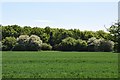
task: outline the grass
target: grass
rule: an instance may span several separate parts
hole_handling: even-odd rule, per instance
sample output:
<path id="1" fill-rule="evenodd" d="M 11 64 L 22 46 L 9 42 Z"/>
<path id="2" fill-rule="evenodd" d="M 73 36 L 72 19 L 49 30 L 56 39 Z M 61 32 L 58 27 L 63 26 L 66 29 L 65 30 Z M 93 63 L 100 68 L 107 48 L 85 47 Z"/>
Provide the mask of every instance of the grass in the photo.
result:
<path id="1" fill-rule="evenodd" d="M 109 52 L 67 52 L 49 51 L 31 52 L 17 52 L 7 51 L 2 53 L 2 73 L 2 77 L 5 78 L 117 78 L 118 76 L 118 54 L 113 53 Z"/>

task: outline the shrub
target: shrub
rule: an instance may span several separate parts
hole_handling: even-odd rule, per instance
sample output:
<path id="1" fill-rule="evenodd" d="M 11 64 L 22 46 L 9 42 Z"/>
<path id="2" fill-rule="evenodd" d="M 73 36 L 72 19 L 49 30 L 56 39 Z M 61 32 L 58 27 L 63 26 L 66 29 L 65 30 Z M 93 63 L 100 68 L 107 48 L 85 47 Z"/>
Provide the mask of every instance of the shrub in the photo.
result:
<path id="1" fill-rule="evenodd" d="M 2 51 L 2 42 L 0 40 L 0 51 Z"/>
<path id="2" fill-rule="evenodd" d="M 26 51 L 27 49 L 27 47 L 23 44 L 17 44 L 13 47 L 12 51 Z"/>
<path id="3" fill-rule="evenodd" d="M 114 44 L 114 52 L 118 52 L 118 47 L 119 49 L 118 44 L 116 41 Z"/>
<path id="4" fill-rule="evenodd" d="M 18 44 L 16 44 L 14 48 L 11 50 L 20 51 L 36 51 L 41 50 L 42 41 L 39 39 L 41 38 L 35 35 L 31 35 L 30 37 L 27 35 L 22 35 L 18 37 L 20 38 L 17 39 Z"/>
<path id="5" fill-rule="evenodd" d="M 29 43 L 27 47 L 28 47 L 28 50 L 32 51 L 36 51 L 41 50 L 42 42 L 42 40 L 40 39 L 41 38 L 35 35 L 31 35 L 29 39 Z"/>
<path id="6" fill-rule="evenodd" d="M 17 37 L 17 41 L 20 45 L 21 44 L 27 45 L 29 40 L 29 36 L 27 35 L 20 35 L 18 39 Z"/>
<path id="7" fill-rule="evenodd" d="M 94 37 L 90 38 L 89 38 L 87 42 L 88 46 L 88 51 L 96 51 L 98 42 L 96 38 Z"/>
<path id="8" fill-rule="evenodd" d="M 76 40 L 74 38 L 68 37 L 64 39 L 63 39 L 61 43 L 59 43 L 58 47 L 59 45 L 58 50 L 67 51 L 74 51 L 75 50 Z"/>
<path id="9" fill-rule="evenodd" d="M 55 44 L 52 48 L 52 50 L 61 50 L 59 48 L 59 44 Z"/>
<path id="10" fill-rule="evenodd" d="M 55 46 L 58 50 L 67 51 L 83 51 L 87 50 L 87 45 L 86 41 L 78 39 L 79 40 L 77 40 L 73 38 L 70 37 L 63 39 L 62 42 Z"/>
<path id="11" fill-rule="evenodd" d="M 2 45 L 3 43 L 2 50 L 8 51 L 9 50 L 10 50 L 16 45 L 17 41 L 15 38 L 16 37 L 7 37 L 4 39 L 3 40 Z"/>
<path id="12" fill-rule="evenodd" d="M 50 44 L 44 43 L 42 44 L 42 48 L 40 49 L 45 50 L 51 50 L 52 48 L 52 46 Z"/>
<path id="13" fill-rule="evenodd" d="M 17 43 L 13 48 L 12 50 L 15 51 L 26 51 L 27 49 L 28 44 L 29 40 L 29 36 L 27 35 L 20 35 L 18 39 L 17 37 Z"/>
<path id="14" fill-rule="evenodd" d="M 100 42 L 99 50 L 100 48 L 99 52 L 100 51 L 108 52 L 113 51 L 114 46 L 114 42 L 113 42 L 109 40 L 110 41 L 103 40 L 101 41 Z"/>
<path id="15" fill-rule="evenodd" d="M 88 51 L 103 51 L 108 52 L 113 51 L 114 46 L 114 42 L 109 40 L 110 41 L 100 38 L 102 39 L 97 39 L 93 37 L 89 39 L 88 42 Z"/>
<path id="16" fill-rule="evenodd" d="M 75 50 L 78 51 L 86 51 L 87 49 L 87 45 L 86 41 L 78 39 L 79 40 L 76 40 Z"/>

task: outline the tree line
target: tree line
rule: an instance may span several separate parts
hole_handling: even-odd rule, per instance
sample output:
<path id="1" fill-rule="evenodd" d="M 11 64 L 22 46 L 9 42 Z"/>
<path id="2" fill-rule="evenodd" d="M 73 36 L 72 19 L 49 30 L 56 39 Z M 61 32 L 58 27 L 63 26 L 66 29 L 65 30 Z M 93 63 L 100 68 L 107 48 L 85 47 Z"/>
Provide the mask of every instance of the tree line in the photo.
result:
<path id="1" fill-rule="evenodd" d="M 9 51 L 9 50 L 24 51 L 30 51 L 47 50 L 52 50 L 69 51 L 113 51 L 117 50 L 118 46 L 116 47 L 115 48 L 114 44 L 118 44 L 118 43 L 112 34 L 114 34 L 112 30 L 113 30 L 112 25 L 108 32 L 104 32 L 103 30 L 95 31 L 82 31 L 78 29 L 72 29 L 66 30 L 68 29 L 51 28 L 48 26 L 44 28 L 37 27 L 33 27 L 27 26 L 22 27 L 18 25 L 12 25 L 4 26 L 0 25 L 0 33 L 2 36 L 0 43 L 1 45 L 2 43 L 2 50 Z"/>

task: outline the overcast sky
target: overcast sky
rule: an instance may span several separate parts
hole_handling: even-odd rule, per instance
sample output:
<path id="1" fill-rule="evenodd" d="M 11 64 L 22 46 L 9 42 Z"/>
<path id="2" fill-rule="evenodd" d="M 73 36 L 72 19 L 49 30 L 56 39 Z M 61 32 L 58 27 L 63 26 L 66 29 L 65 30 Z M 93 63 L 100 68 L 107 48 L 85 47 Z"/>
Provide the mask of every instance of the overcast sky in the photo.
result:
<path id="1" fill-rule="evenodd" d="M 101 30 L 105 30 L 104 25 L 107 27 L 109 27 L 114 22 L 118 19 L 118 3 L 116 2 L 4 2 L 1 7 L 3 8 L 1 9 L 2 15 L 2 25 L 8 25 L 17 24 L 23 26 L 29 26 L 36 27 L 34 26 L 43 27 L 49 26 L 53 28 L 61 28 L 72 29 L 76 28 L 82 30 L 94 30 L 92 31 Z"/>

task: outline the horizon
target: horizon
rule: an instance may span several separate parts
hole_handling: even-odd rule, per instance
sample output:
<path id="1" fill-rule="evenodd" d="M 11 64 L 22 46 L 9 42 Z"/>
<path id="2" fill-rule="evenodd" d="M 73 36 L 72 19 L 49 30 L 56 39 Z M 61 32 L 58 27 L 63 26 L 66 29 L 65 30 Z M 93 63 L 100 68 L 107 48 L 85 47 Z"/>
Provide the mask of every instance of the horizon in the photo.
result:
<path id="1" fill-rule="evenodd" d="M 49 26 L 51 28 L 55 28 L 72 29 L 78 29 L 82 31 L 84 30 L 93 31 L 103 30 L 106 31 L 105 27 L 108 28 L 117 20 L 118 16 L 118 4 L 115 2 L 71 2 L 73 3 L 69 2 L 9 2 L 7 3 L 3 3 L 2 6 L 2 25 L 15 25 L 15 24 L 20 26 L 24 26 L 37 27 L 44 28 L 47 26 Z"/>

